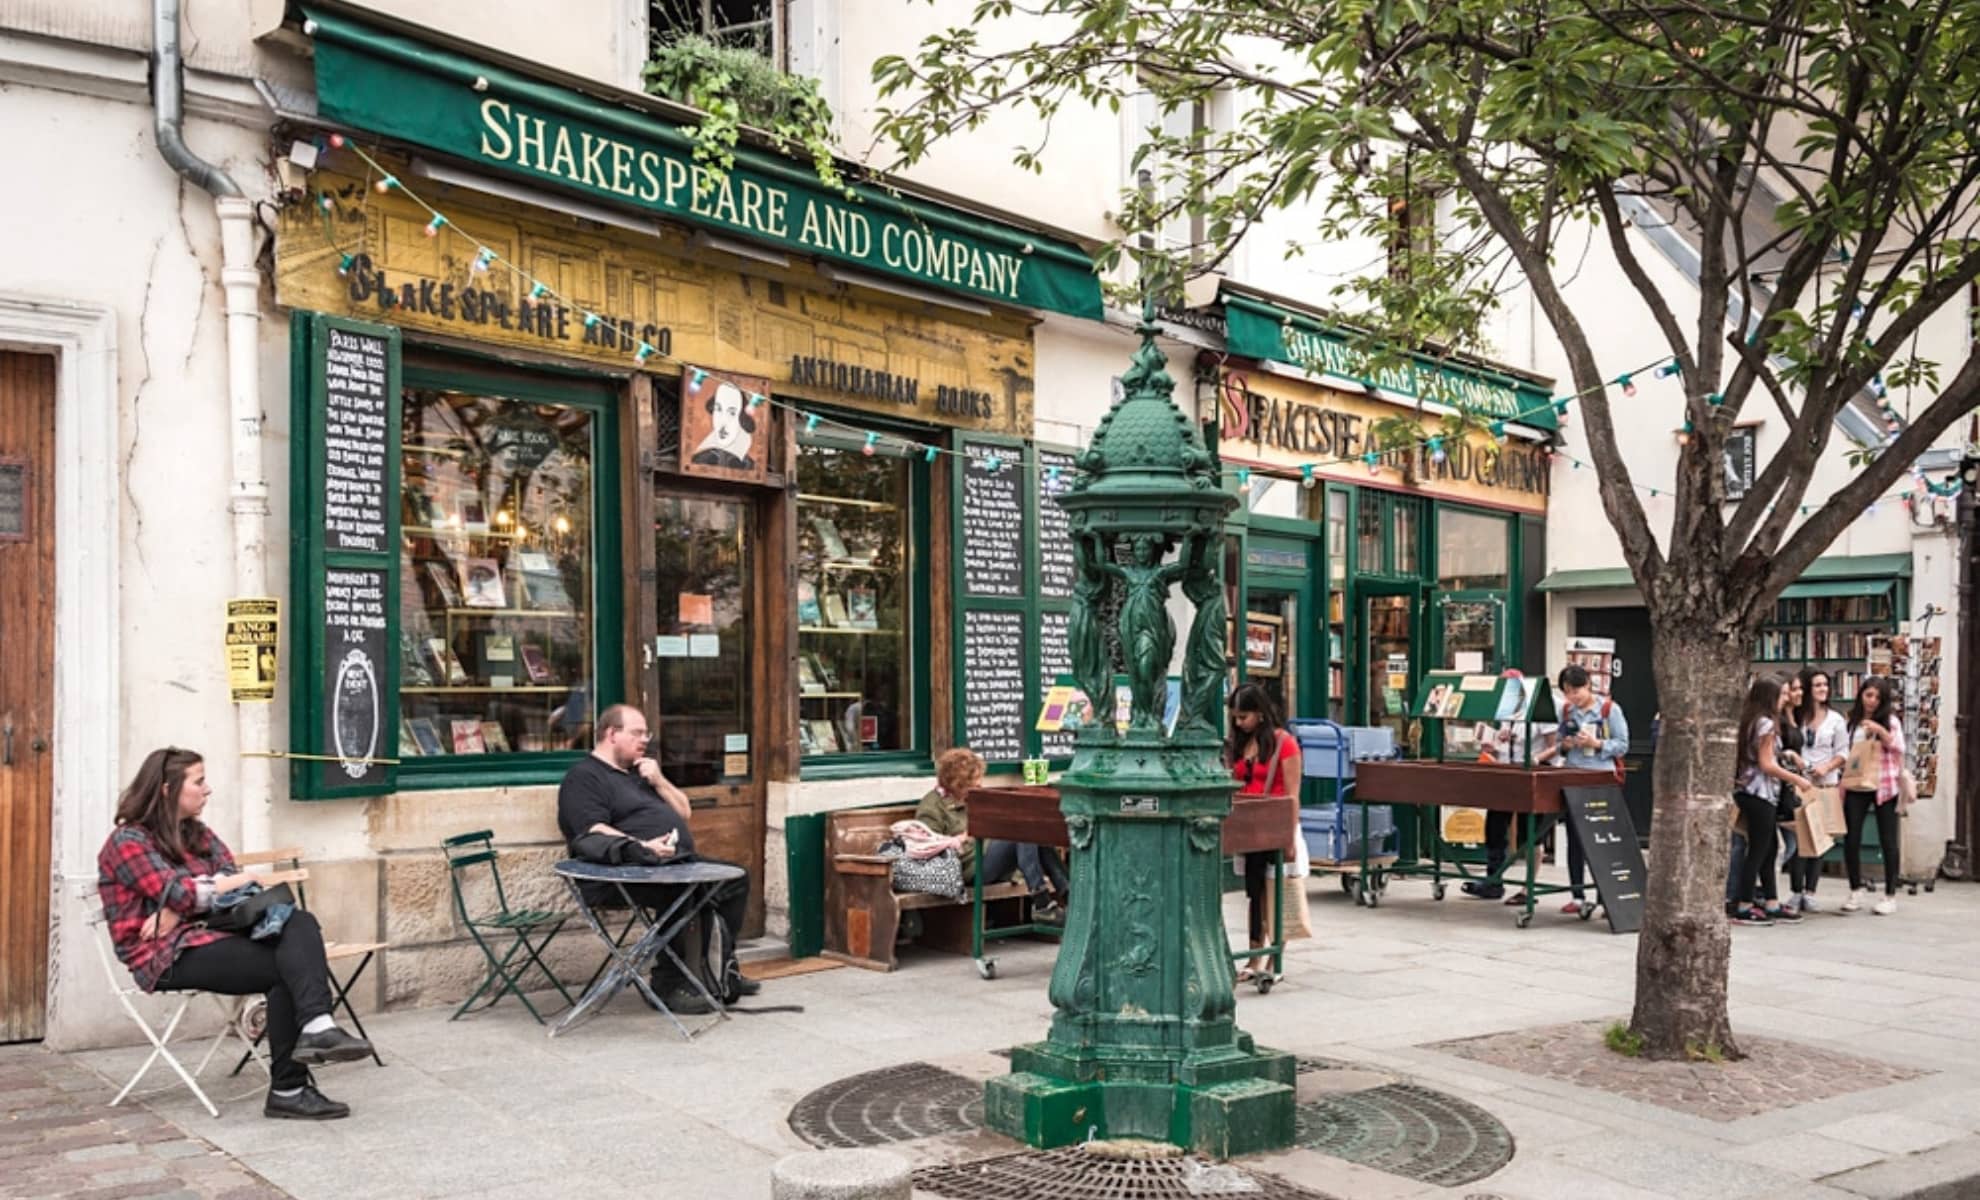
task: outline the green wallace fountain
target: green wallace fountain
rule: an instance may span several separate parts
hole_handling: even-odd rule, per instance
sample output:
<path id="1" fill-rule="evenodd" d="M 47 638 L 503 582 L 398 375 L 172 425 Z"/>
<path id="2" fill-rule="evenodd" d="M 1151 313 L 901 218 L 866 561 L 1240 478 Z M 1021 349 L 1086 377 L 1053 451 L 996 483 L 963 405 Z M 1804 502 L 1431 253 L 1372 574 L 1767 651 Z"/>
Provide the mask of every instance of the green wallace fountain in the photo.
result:
<path id="1" fill-rule="evenodd" d="M 1259 1047 L 1236 1026 L 1232 963 L 1221 911 L 1222 824 L 1231 809 L 1234 783 L 1220 756 L 1228 613 L 1224 597 L 1222 521 L 1237 499 L 1221 489 L 1217 467 L 1188 418 L 1175 406 L 1151 316 L 1145 316 L 1122 394 L 1077 462 L 1078 477 L 1059 501 L 1069 514 L 1078 570 L 1069 649 L 1077 682 L 1103 715 L 1112 712 L 1113 674 L 1099 603 L 1111 584 L 1120 587 L 1118 634 L 1133 697 L 1125 734 L 1104 717 L 1079 729 L 1073 763 L 1059 783 L 1072 851 L 1072 904 L 1048 993 L 1056 1011 L 1046 1040 L 1013 1048 L 1011 1073 L 987 1082 L 985 1111 L 990 1127 L 1043 1149 L 1098 1138 L 1139 1138 L 1172 1143 L 1216 1159 L 1284 1147 L 1294 1139 L 1294 1059 Z M 1196 607 L 1184 654 L 1180 712 L 1171 735 L 1162 720 L 1176 631 L 1166 600 L 1176 583 Z"/>

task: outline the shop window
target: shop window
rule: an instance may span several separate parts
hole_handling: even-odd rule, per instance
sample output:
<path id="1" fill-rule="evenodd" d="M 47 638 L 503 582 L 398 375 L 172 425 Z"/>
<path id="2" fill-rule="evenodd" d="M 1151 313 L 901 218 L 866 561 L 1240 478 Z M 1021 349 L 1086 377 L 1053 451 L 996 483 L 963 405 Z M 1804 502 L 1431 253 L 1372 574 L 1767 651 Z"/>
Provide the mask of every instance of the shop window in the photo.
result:
<path id="1" fill-rule="evenodd" d="M 917 676 L 914 638 L 917 579 L 926 576 L 926 567 L 915 562 L 914 512 L 917 483 L 913 464 L 904 457 L 806 439 L 798 454 L 798 587 L 800 747 L 807 761 L 915 749 Z"/>
<path id="2" fill-rule="evenodd" d="M 1345 648 L 1346 638 L 1345 611 L 1349 545 L 1348 522 L 1349 493 L 1329 486 L 1325 494 L 1325 512 L 1327 567 L 1326 629 L 1328 656 L 1327 691 L 1329 717 L 1338 722 L 1345 720 Z"/>
<path id="3" fill-rule="evenodd" d="M 1439 585 L 1446 590 L 1504 590 L 1510 585 L 1510 556 L 1508 522 L 1502 517 L 1444 507 L 1439 513 L 1437 559 Z"/>
<path id="4" fill-rule="evenodd" d="M 589 747 L 597 684 L 593 634 L 595 562 L 594 503 L 595 414 L 586 409 L 442 389 L 407 387 L 402 403 L 400 755 L 408 759 L 514 754 Z"/>
<path id="5" fill-rule="evenodd" d="M 1386 565 L 1383 553 L 1383 531 L 1384 507 L 1382 493 L 1371 490 L 1362 490 L 1356 493 L 1356 554 L 1355 569 L 1358 574 L 1386 574 Z"/>
<path id="6" fill-rule="evenodd" d="M 1164 207 L 1177 206 L 1155 231 L 1141 235 L 1140 244 L 1145 248 L 1156 248 L 1183 253 L 1195 260 L 1205 237 L 1205 219 L 1201 213 L 1192 213 L 1184 204 L 1188 181 L 1174 173 L 1187 170 L 1187 165 L 1152 151 L 1134 164 L 1131 158 L 1132 186 L 1149 197 L 1150 202 Z M 1165 140 L 1201 145 L 1210 129 L 1210 104 L 1203 96 L 1181 101 L 1166 109 L 1152 92 L 1136 93 L 1131 110 L 1134 126 L 1127 141 L 1130 148 L 1139 147 L 1153 129 Z"/>
<path id="7" fill-rule="evenodd" d="M 785 68 L 783 45 L 786 3 L 782 0 L 650 0 L 649 15 L 651 42 L 657 47 L 685 37 L 697 37 L 724 47 L 745 49 L 760 55 L 781 69 Z"/>
<path id="8" fill-rule="evenodd" d="M 1419 503 L 1406 498 L 1391 498 L 1391 574 L 1413 577 L 1420 573 L 1421 557 L 1422 508 Z"/>

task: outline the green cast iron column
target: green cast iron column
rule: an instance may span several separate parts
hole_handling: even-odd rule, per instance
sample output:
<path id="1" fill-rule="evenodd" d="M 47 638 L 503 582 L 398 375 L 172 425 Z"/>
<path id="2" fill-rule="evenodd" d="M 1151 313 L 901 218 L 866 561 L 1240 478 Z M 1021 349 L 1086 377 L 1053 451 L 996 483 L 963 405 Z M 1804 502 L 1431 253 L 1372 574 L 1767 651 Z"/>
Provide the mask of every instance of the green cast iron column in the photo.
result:
<path id="1" fill-rule="evenodd" d="M 1059 501 L 1069 513 L 1079 572 L 1069 631 L 1074 672 L 1099 717 L 1080 729 L 1073 764 L 1059 784 L 1072 846 L 1072 905 L 1049 991 L 1056 1013 L 1046 1040 L 1013 1048 L 1011 1073 L 986 1084 L 986 1119 L 990 1127 L 1043 1148 L 1099 1137 L 1135 1137 L 1170 1142 L 1219 1158 L 1288 1146 L 1294 1135 L 1293 1057 L 1259 1049 L 1235 1026 L 1232 965 L 1221 912 L 1222 824 L 1231 807 L 1234 782 L 1219 760 L 1227 617 L 1222 577 L 1223 519 L 1237 500 L 1221 489 L 1215 465 L 1188 418 L 1176 408 L 1151 318 L 1145 317 L 1123 393 L 1078 461 L 1079 477 Z M 1100 600 L 1111 584 L 1121 589 L 1118 632 L 1132 693 L 1130 728 L 1118 734 L 1111 719 L 1114 672 L 1100 625 Z M 1176 584 L 1197 607 L 1184 648 L 1181 708 L 1173 736 L 1162 729 L 1166 679 L 1177 641 L 1166 600 Z"/>

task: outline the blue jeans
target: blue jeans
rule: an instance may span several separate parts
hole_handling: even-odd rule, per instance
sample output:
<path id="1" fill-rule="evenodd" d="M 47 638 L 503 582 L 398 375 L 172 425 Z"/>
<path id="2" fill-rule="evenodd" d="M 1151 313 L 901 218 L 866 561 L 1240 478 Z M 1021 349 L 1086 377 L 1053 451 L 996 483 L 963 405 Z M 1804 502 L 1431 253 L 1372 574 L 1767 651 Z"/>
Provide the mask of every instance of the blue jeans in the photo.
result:
<path id="1" fill-rule="evenodd" d="M 986 885 L 1007 880 L 1014 871 L 1021 874 L 1033 896 L 1046 892 L 1048 876 L 1053 891 L 1063 894 L 1069 889 L 1069 882 L 1062 862 L 1056 850 L 1031 844 L 992 839 L 984 842 L 978 870 Z"/>

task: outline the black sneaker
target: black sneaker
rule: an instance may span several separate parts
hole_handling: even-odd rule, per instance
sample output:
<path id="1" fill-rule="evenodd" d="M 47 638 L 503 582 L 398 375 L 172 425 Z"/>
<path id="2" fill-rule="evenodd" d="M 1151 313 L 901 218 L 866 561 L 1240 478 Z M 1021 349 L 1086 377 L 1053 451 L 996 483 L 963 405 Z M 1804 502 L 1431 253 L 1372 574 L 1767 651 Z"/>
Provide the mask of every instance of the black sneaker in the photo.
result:
<path id="1" fill-rule="evenodd" d="M 1755 907 L 1747 907 L 1737 910 L 1731 918 L 1734 923 L 1746 925 L 1761 926 L 1771 926 L 1774 922 L 1774 916 L 1762 909 Z"/>
<path id="2" fill-rule="evenodd" d="M 358 1060 L 371 1056 L 372 1048 L 369 1042 L 333 1026 L 313 1034 L 306 1033 L 299 1035 L 293 1056 L 296 1061 L 309 1065 L 317 1065 Z"/>
<path id="3" fill-rule="evenodd" d="M 1048 898 L 1034 903 L 1032 907 L 1032 917 L 1035 924 L 1053 926 L 1063 926 L 1066 921 L 1066 913 L 1063 907 Z"/>
<path id="4" fill-rule="evenodd" d="M 1490 901 L 1503 899 L 1505 893 L 1504 886 L 1495 884 L 1485 884 L 1478 881 L 1467 881 L 1460 885 L 1462 892 L 1472 898 Z"/>
<path id="5" fill-rule="evenodd" d="M 1784 905 L 1779 908 L 1767 910 L 1767 916 L 1775 922 L 1798 923 L 1803 919 L 1802 915 L 1794 906 Z"/>
<path id="6" fill-rule="evenodd" d="M 677 1015 L 704 1015 L 716 1012 L 715 1005 L 692 988 L 685 988 L 662 994 L 662 1001 L 670 1011 Z"/>
<path id="7" fill-rule="evenodd" d="M 351 1111 L 348 1105 L 331 1100 L 321 1094 L 312 1084 L 304 1086 L 293 1095 L 282 1096 L 271 1090 L 265 1101 L 264 1116 L 273 1119 L 312 1120 L 333 1120 L 348 1117 Z"/>

